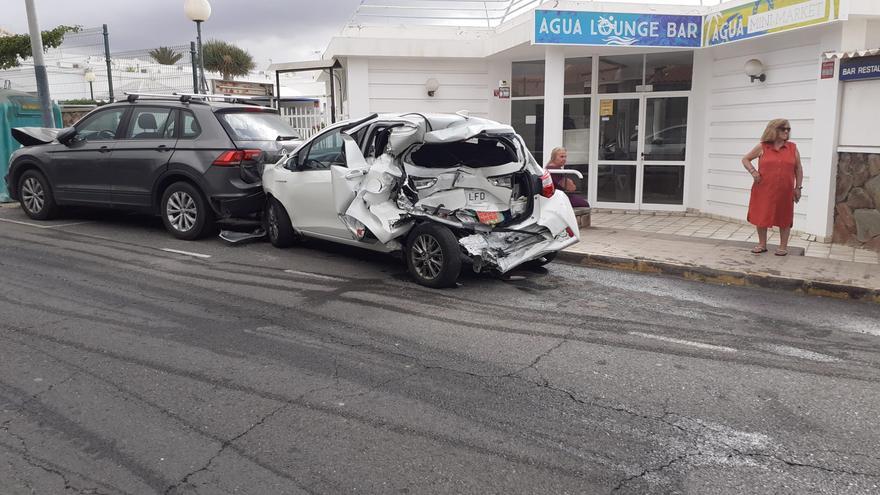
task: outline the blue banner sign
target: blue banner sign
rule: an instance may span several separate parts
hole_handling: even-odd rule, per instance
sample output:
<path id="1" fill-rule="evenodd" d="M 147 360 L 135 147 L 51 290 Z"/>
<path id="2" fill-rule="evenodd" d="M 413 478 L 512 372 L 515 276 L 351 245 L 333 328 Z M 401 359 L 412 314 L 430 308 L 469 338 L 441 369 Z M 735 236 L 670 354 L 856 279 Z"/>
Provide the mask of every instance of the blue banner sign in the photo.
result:
<path id="1" fill-rule="evenodd" d="M 535 10 L 535 44 L 556 44 L 606 46 L 643 46 L 666 47 L 700 47 L 702 42 L 702 25 L 703 21 L 702 16 L 629 13 L 579 12 L 573 11 Z"/>
<path id="2" fill-rule="evenodd" d="M 870 79 L 880 78 L 880 56 L 869 57 L 846 59 L 841 61 L 839 80 L 844 81 Z"/>

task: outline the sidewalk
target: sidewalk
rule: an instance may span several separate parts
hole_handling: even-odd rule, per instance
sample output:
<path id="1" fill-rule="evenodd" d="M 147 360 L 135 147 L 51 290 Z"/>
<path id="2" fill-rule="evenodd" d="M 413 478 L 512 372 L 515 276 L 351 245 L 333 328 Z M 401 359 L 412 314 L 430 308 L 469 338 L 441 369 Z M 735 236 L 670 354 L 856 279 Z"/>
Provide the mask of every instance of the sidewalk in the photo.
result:
<path id="1" fill-rule="evenodd" d="M 748 252 L 755 244 L 754 228 L 748 225 L 696 216 L 670 216 L 609 213 L 594 213 L 591 218 L 593 227 L 581 230 L 581 242 L 561 253 L 560 260 L 588 265 L 679 276 L 687 279 L 726 284 L 778 288 L 831 297 L 871 300 L 880 303 L 880 253 L 868 250 L 816 242 L 799 236 L 790 241 L 790 255 L 783 257 L 773 256 L 773 247 L 778 241 L 778 234 L 770 235 L 770 252 L 757 255 Z"/>

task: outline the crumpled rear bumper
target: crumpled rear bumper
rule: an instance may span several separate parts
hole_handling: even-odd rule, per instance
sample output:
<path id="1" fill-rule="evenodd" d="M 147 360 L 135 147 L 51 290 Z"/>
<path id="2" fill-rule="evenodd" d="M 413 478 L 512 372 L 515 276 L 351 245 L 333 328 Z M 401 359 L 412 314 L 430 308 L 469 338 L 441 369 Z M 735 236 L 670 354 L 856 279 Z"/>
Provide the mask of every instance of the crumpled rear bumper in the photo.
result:
<path id="1" fill-rule="evenodd" d="M 259 214 L 263 210 L 266 200 L 266 196 L 261 185 L 250 190 L 237 194 L 214 195 L 211 199 L 215 204 L 221 218 L 243 218 Z"/>
<path id="2" fill-rule="evenodd" d="M 526 262 L 540 258 L 545 255 L 557 252 L 579 242 L 579 230 L 573 210 L 565 194 L 557 191 L 552 198 L 536 197 L 534 213 L 528 220 L 506 229 L 500 229 L 492 232 L 476 233 L 460 238 L 459 243 L 474 263 L 474 269 L 480 271 L 486 266 L 504 273 Z"/>

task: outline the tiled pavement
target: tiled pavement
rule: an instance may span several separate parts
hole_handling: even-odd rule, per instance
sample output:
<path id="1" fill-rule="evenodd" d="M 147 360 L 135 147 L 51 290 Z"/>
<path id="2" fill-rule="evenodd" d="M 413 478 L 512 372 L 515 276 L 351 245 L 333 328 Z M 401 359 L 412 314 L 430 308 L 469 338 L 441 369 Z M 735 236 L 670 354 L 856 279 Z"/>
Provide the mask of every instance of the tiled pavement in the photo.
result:
<path id="1" fill-rule="evenodd" d="M 757 235 L 753 225 L 704 217 L 693 214 L 684 215 L 680 213 L 664 214 L 612 212 L 594 210 L 591 216 L 591 226 L 690 237 L 751 242 L 757 242 Z M 818 242 L 809 238 L 808 234 L 793 235 L 789 242 L 789 246 L 805 248 L 804 256 L 810 257 L 875 264 L 880 264 L 880 253 L 866 249 L 843 245 Z M 779 238 L 778 230 L 773 230 L 768 239 L 768 244 L 778 244 Z"/>

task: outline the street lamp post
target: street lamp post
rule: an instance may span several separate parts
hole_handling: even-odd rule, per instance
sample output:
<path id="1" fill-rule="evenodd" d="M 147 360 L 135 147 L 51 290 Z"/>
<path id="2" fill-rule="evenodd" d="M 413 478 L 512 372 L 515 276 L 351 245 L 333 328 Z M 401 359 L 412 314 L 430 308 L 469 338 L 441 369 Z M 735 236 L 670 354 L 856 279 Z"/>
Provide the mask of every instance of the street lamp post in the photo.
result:
<path id="1" fill-rule="evenodd" d="M 96 79 L 96 74 L 90 69 L 85 72 L 84 76 L 85 80 L 89 83 L 90 93 L 90 99 L 94 102 L 94 97 L 93 84 Z"/>
<path id="2" fill-rule="evenodd" d="M 197 45 L 200 79 L 199 87 L 201 88 L 200 93 L 207 93 L 207 85 L 204 72 L 203 55 L 201 37 L 201 23 L 207 20 L 211 14 L 211 6 L 208 0 L 184 0 L 184 10 L 187 17 L 196 23 L 197 29 Z"/>

